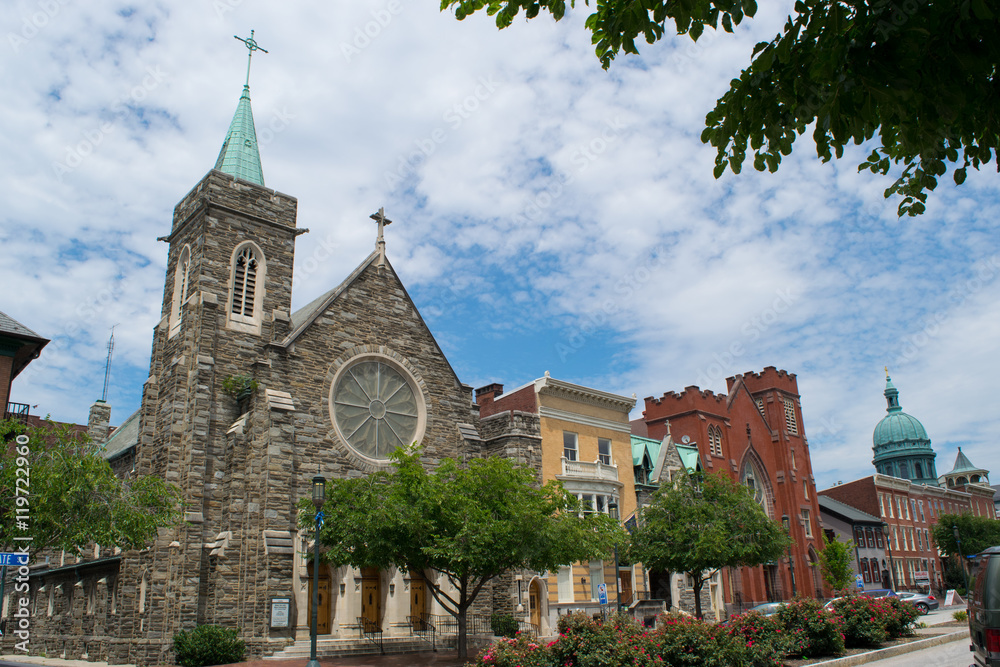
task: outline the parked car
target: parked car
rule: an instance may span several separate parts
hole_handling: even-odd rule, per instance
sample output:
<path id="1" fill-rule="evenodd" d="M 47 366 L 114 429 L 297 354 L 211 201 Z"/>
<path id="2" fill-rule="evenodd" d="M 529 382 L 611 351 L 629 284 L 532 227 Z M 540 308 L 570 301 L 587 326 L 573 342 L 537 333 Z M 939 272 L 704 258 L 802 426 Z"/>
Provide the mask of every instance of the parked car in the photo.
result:
<path id="1" fill-rule="evenodd" d="M 1000 546 L 994 546 L 982 552 L 979 558 L 979 566 L 968 602 L 968 616 L 972 643 L 970 649 L 974 655 L 976 667 L 1000 667 Z"/>
<path id="2" fill-rule="evenodd" d="M 776 614 L 780 608 L 785 603 L 777 602 L 769 602 L 760 604 L 748 610 L 748 612 L 756 612 L 766 616 L 770 616 Z"/>
<path id="3" fill-rule="evenodd" d="M 939 601 L 932 594 L 927 594 L 908 592 L 900 592 L 896 594 L 903 601 L 913 604 L 922 614 L 926 614 L 933 610 L 938 609 L 940 605 Z"/>
<path id="4" fill-rule="evenodd" d="M 897 593 L 890 589 L 873 589 L 871 590 L 859 591 L 858 594 L 873 598 L 894 597 L 899 597 Z M 835 602 L 841 599 L 841 597 L 837 597 L 828 601 L 824 606 L 824 610 L 829 611 L 833 610 Z"/>

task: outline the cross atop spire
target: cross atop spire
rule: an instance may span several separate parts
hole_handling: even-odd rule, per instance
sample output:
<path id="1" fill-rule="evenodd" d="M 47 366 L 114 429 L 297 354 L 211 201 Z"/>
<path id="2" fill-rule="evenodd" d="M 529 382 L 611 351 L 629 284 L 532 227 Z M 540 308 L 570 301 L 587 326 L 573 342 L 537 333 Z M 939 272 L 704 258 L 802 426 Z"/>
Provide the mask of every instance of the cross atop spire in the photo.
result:
<path id="1" fill-rule="evenodd" d="M 252 113 L 249 90 L 249 78 L 250 64 L 254 50 L 269 53 L 257 44 L 253 37 L 255 31 L 251 30 L 250 38 L 233 37 L 245 44 L 249 50 L 246 82 L 230 127 L 214 168 L 242 180 L 264 186 L 264 181 Z"/>
<path id="2" fill-rule="evenodd" d="M 268 54 L 268 51 L 258 46 L 257 42 L 253 39 L 254 30 L 251 30 L 250 38 L 241 38 L 235 34 L 234 37 L 245 44 L 249 50 L 247 72 L 245 86 L 249 87 L 249 78 L 250 68 L 253 52 L 258 50 Z"/>
<path id="3" fill-rule="evenodd" d="M 376 249 L 379 254 L 378 261 L 376 265 L 379 270 L 384 269 L 386 257 L 385 252 L 384 227 L 392 223 L 390 219 L 386 218 L 384 214 L 384 207 L 381 207 L 376 213 L 370 215 L 370 218 L 376 221 L 378 225 L 378 234 L 376 242 Z"/>

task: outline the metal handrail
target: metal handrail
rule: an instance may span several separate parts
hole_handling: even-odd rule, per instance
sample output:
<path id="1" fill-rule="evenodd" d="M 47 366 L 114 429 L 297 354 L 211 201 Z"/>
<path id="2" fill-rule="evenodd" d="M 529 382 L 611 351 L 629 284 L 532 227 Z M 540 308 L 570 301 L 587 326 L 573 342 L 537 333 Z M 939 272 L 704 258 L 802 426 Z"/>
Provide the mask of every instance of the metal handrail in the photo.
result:
<path id="1" fill-rule="evenodd" d="M 4 417 L 9 420 L 16 421 L 26 425 L 30 409 L 30 405 L 26 404 L 11 402 L 7 402 L 6 411 Z"/>
<path id="2" fill-rule="evenodd" d="M 379 624 L 363 617 L 357 617 L 358 624 L 362 638 L 372 642 L 379 648 L 380 654 L 384 655 L 383 636 L 383 632 Z"/>
<path id="3" fill-rule="evenodd" d="M 426 618 L 427 614 L 422 614 L 418 616 L 407 616 L 407 622 L 410 626 L 411 636 L 415 636 L 427 641 L 429 635 L 432 650 L 436 652 L 436 627 Z"/>

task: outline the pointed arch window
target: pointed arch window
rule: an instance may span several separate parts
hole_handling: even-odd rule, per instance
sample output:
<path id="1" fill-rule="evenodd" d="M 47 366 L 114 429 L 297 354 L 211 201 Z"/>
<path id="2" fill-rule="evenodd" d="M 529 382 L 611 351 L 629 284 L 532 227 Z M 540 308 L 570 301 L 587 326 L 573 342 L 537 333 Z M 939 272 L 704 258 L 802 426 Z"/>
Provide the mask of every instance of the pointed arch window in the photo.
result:
<path id="1" fill-rule="evenodd" d="M 181 326 L 183 313 L 183 306 L 187 299 L 188 293 L 191 254 L 189 246 L 184 246 L 176 263 L 174 275 L 174 284 L 169 322 L 170 324 L 168 337 L 174 337 L 179 331 Z"/>
<path id="2" fill-rule="evenodd" d="M 710 451 L 713 456 L 722 457 L 723 455 L 721 441 L 722 441 L 721 434 L 721 428 L 711 425 L 709 427 L 709 439 Z"/>
<path id="3" fill-rule="evenodd" d="M 232 310 L 233 314 L 248 317 L 253 316 L 257 279 L 258 259 L 254 250 L 251 246 L 244 246 L 235 259 Z"/>
<path id="4" fill-rule="evenodd" d="M 229 306 L 229 314 L 230 328 L 252 333 L 259 334 L 262 317 L 262 309 L 264 294 L 264 284 L 266 269 L 265 257 L 259 247 L 251 242 L 246 242 L 235 249 L 232 260 Z"/>
<path id="5" fill-rule="evenodd" d="M 745 461 L 740 478 L 740 482 L 749 488 L 753 494 L 754 500 L 762 506 L 768 516 L 773 518 L 772 499 L 767 478 L 763 470 L 758 463 L 753 457 L 748 457 Z"/>

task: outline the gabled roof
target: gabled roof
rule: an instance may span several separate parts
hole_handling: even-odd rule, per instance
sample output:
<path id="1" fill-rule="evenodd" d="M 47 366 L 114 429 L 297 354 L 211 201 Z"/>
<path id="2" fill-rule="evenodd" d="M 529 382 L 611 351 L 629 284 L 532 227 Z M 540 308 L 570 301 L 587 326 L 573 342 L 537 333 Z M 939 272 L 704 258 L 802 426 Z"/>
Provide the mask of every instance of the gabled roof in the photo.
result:
<path id="1" fill-rule="evenodd" d="M 249 94 L 249 87 L 245 85 L 227 135 L 219 154 L 215 169 L 231 175 L 239 179 L 263 186 L 264 182 Z"/>
<path id="2" fill-rule="evenodd" d="M 631 444 L 633 467 L 640 466 L 642 463 L 644 455 L 648 454 L 650 462 L 653 466 L 657 462 L 661 445 L 661 441 L 635 435 L 631 435 Z"/>
<path id="3" fill-rule="evenodd" d="M 680 459 L 686 470 L 691 471 L 697 471 L 701 469 L 701 465 L 699 451 L 696 445 L 675 444 Z"/>
<path id="4" fill-rule="evenodd" d="M 375 260 L 380 258 L 379 250 L 375 250 L 340 284 L 290 315 L 290 333 L 281 341 L 274 344 L 280 347 L 287 348 L 304 332 L 343 294 L 348 290 L 351 286 Z M 457 383 L 462 384 L 452 365 L 440 347 L 402 282 L 395 273 L 389 261 L 385 258 L 385 269 L 393 274 L 405 298 L 413 308 L 414 312 L 427 333 L 431 338 L 445 363 L 448 367 Z"/>
<path id="5" fill-rule="evenodd" d="M 290 318 L 291 322 L 290 331 L 284 340 L 280 342 L 280 346 L 287 347 L 323 312 L 349 287 L 378 256 L 378 252 L 374 251 L 339 285 L 318 297 L 308 304 L 291 314 Z"/>
<path id="6" fill-rule="evenodd" d="M 8 354 L 13 353 L 13 363 L 10 378 L 14 378 L 34 359 L 38 357 L 41 351 L 49 341 L 4 313 L 0 311 L 0 348 L 4 349 Z"/>
<path id="7" fill-rule="evenodd" d="M 883 523 L 881 519 L 860 510 L 830 497 L 823 495 L 819 495 L 818 500 L 821 510 L 835 514 L 852 523 Z"/>
<path id="8" fill-rule="evenodd" d="M 44 340 L 40 335 L 23 325 L 4 313 L 0 311 L 0 334 L 6 334 L 21 337 L 31 338 L 40 340 Z"/>

